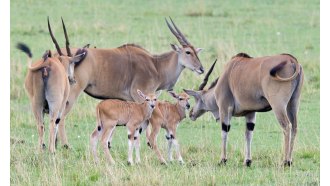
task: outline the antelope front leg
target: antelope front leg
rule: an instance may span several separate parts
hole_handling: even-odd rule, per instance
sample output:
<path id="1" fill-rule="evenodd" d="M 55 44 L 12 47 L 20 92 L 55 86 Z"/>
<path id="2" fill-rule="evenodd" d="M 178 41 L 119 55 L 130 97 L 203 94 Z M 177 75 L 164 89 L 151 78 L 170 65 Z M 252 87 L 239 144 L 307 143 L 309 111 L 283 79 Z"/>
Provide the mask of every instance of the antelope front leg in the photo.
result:
<path id="1" fill-rule="evenodd" d="M 128 163 L 127 161 L 128 165 L 133 165 L 133 157 L 132 157 L 134 145 L 134 135 L 135 129 L 131 127 L 126 128 L 128 129 Z M 125 125 L 127 126 L 130 124 Z"/>
<path id="2" fill-rule="evenodd" d="M 173 144 L 175 147 L 177 159 L 178 159 L 179 163 L 184 164 L 184 162 L 180 152 L 180 147 L 178 142 L 174 136 L 174 139 L 171 140 L 173 140 Z"/>
<path id="3" fill-rule="evenodd" d="M 230 121 L 231 115 L 229 113 L 232 113 L 232 109 L 229 108 L 227 112 L 227 113 L 221 113 L 221 110 L 220 113 L 220 119 L 222 130 L 222 144 L 221 159 L 220 164 L 226 164 L 227 160 L 227 154 L 226 156 L 227 146 L 227 139 L 228 133 L 230 130 Z"/>
<path id="4" fill-rule="evenodd" d="M 160 126 L 152 126 L 152 131 L 150 135 L 149 142 L 150 142 L 150 146 L 155 152 L 157 156 L 161 163 L 162 164 L 166 164 L 166 161 L 165 160 L 161 154 L 158 148 L 157 143 L 157 136 L 160 130 Z"/>
<path id="5" fill-rule="evenodd" d="M 179 163 L 183 164 L 184 162 L 181 155 L 180 150 L 180 146 L 176 138 L 176 129 L 174 128 L 173 127 L 170 131 L 171 135 L 172 134 L 171 136 L 172 142 L 175 148 L 176 153 L 176 157 L 179 162 Z M 176 124 L 175 126 L 177 126 Z"/>
<path id="6" fill-rule="evenodd" d="M 139 130 L 141 128 L 137 128 L 135 131 L 134 136 L 134 146 L 136 155 L 136 159 L 135 161 L 136 163 L 140 163 L 141 159 L 140 158 L 140 139 L 139 135 L 140 137 L 139 133 L 140 135 Z"/>
<path id="7" fill-rule="evenodd" d="M 250 167 L 252 162 L 251 151 L 251 145 L 253 136 L 253 132 L 256 120 L 256 113 L 254 112 L 245 116 L 246 118 L 246 129 L 245 133 L 246 143 L 245 154 L 245 158 L 244 165 Z"/>
<path id="8" fill-rule="evenodd" d="M 108 148 L 108 141 L 109 137 L 114 129 L 115 129 L 115 124 L 113 124 L 113 126 L 106 129 L 101 129 L 104 130 L 101 138 L 101 142 L 103 150 L 106 156 L 109 163 L 111 164 L 115 164 L 115 162 L 112 157 Z"/>
<path id="9" fill-rule="evenodd" d="M 69 145 L 65 129 L 65 119 L 68 114 L 72 108 L 78 97 L 81 93 L 83 89 L 80 88 L 84 86 L 83 85 L 79 86 L 75 85 L 76 86 L 71 86 L 71 90 L 70 91 L 68 100 L 66 101 L 66 105 L 63 113 L 62 114 L 61 119 L 59 125 L 59 137 L 64 148 L 69 149 L 70 145 Z"/>
<path id="10" fill-rule="evenodd" d="M 150 136 L 150 132 L 149 121 L 148 120 L 144 121 L 141 125 L 139 129 L 138 127 L 139 134 L 140 136 L 142 132 L 146 130 L 146 138 L 147 144 L 150 148 L 150 144 L 149 140 Z"/>
<path id="11" fill-rule="evenodd" d="M 166 136 L 165 136 L 168 142 L 168 158 L 170 162 L 173 161 L 172 152 L 173 141 L 172 139 L 173 135 L 168 131 L 167 132 Z"/>

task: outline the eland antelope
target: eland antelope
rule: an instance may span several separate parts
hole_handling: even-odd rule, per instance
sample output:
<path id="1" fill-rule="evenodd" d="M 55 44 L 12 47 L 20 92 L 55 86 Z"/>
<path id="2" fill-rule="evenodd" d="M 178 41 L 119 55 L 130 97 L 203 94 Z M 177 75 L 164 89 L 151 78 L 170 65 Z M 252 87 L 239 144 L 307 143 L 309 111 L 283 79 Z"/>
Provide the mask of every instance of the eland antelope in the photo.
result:
<path id="1" fill-rule="evenodd" d="M 240 53 L 233 57 L 227 64 L 221 76 L 212 84 L 208 90 L 202 90 L 206 84 L 208 76 L 212 70 L 210 70 L 205 81 L 198 91 L 186 90 L 187 93 L 195 98 L 196 102 L 190 113 L 190 119 L 195 120 L 207 111 L 211 112 L 222 127 L 222 140 L 221 163 L 226 163 L 227 159 L 226 150 L 227 152 L 227 136 L 230 129 L 230 121 L 232 117 L 239 117 L 244 116 L 246 119 L 246 148 L 244 164 L 250 166 L 252 162 L 251 151 L 251 145 L 253 132 L 256 120 L 256 112 L 265 112 L 273 110 L 276 117 L 283 131 L 284 137 L 283 150 L 284 148 L 284 166 L 292 166 L 292 154 L 295 138 L 297 131 L 297 117 L 303 80 L 303 70 L 296 58 L 289 54 L 285 54 L 253 58 L 246 54 Z"/>
<path id="2" fill-rule="evenodd" d="M 141 102 L 142 100 L 135 90 L 139 89 L 147 94 L 162 90 L 172 90 L 178 79 L 182 71 L 187 68 L 199 74 L 203 73 L 204 69 L 197 54 L 203 49 L 195 48 L 187 39 L 177 27 L 171 19 L 173 27 L 166 21 L 168 27 L 182 46 L 171 44 L 172 50 L 158 55 L 152 54 L 145 49 L 135 44 L 126 44 L 116 48 L 107 49 L 97 48 L 86 48 L 87 54 L 81 63 L 74 68 L 74 80 L 77 82 L 71 88 L 66 109 L 60 126 L 64 127 L 65 117 L 70 110 L 80 94 L 83 92 L 94 98 L 101 99 L 116 99 Z M 56 47 L 58 54 L 67 52 L 71 52 L 68 39 L 66 36 L 67 49 L 62 49 Z M 62 144 L 67 145 L 68 143 L 64 130 L 59 130 L 61 140 Z M 65 34 L 66 32 L 65 26 L 62 21 Z M 52 34 L 50 26 L 48 31 Z M 52 37 L 56 46 L 56 40 Z M 72 52 L 78 49 L 72 48 Z"/>
<path id="3" fill-rule="evenodd" d="M 70 67 L 81 60 L 85 54 L 83 50 L 78 50 L 75 56 L 71 57 L 66 56 L 52 57 L 51 53 L 48 49 L 40 60 L 32 65 L 32 53 L 27 45 L 20 43 L 16 47 L 28 55 L 28 72 L 25 81 L 25 87 L 32 105 L 32 110 L 37 121 L 37 125 L 39 137 L 39 149 L 42 149 L 46 147 L 44 140 L 44 131 L 45 129 L 43 121 L 44 113 L 49 113 L 50 117 L 49 140 L 49 151 L 53 153 L 55 152 L 55 141 L 58 125 L 63 115 L 63 114 L 69 94 L 70 87 L 68 77 Z"/>

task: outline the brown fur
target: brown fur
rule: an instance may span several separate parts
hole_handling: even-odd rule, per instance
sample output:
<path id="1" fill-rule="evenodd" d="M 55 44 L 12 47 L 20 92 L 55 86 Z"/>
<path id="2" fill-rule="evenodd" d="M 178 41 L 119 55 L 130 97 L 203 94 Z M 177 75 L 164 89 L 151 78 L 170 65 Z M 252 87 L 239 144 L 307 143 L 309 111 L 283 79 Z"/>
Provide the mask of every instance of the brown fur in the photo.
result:
<path id="1" fill-rule="evenodd" d="M 105 100 L 101 102 L 97 105 L 96 111 L 97 117 L 97 125 L 90 138 L 91 150 L 93 154 L 96 161 L 98 162 L 98 159 L 96 151 L 97 142 L 101 137 L 101 141 L 103 148 L 104 152 L 108 160 L 112 164 L 114 164 L 114 161 L 108 149 L 108 142 L 111 143 L 112 136 L 114 130 L 117 125 L 126 125 L 128 132 L 129 142 L 130 144 L 137 143 L 138 137 L 138 131 L 141 124 L 150 119 L 152 113 L 158 97 L 154 94 L 150 94 L 146 96 L 143 95 L 144 102 L 140 104 L 135 102 L 125 101 L 113 99 Z M 128 161 L 131 165 L 133 163 L 132 158 L 132 151 L 131 146 L 129 146 Z M 139 155 L 139 151 L 137 149 L 137 162 L 141 161 L 140 160 Z M 135 148 L 139 148 L 139 144 L 136 144 Z"/>
<path id="2" fill-rule="evenodd" d="M 60 59 L 56 57 L 51 57 L 50 51 L 46 51 L 41 60 L 39 60 L 32 65 L 31 63 L 32 59 L 32 54 L 29 48 L 24 44 L 18 44 L 17 48 L 28 54 L 28 71 L 27 75 L 25 79 L 25 88 L 27 92 L 32 106 L 32 110 L 37 121 L 37 125 L 39 136 L 39 148 L 41 149 L 45 147 L 44 140 L 44 131 L 45 129 L 43 121 L 44 113 L 50 113 L 50 122 L 49 149 L 51 153 L 55 152 L 55 141 L 58 123 L 56 123 L 56 119 L 58 122 L 61 118 L 64 111 L 69 94 L 70 88 L 67 69 L 70 67 L 67 67 L 75 61 L 80 57 L 63 57 Z"/>
<path id="3" fill-rule="evenodd" d="M 49 151 L 53 153 L 55 150 L 55 140 L 57 128 L 56 120 L 61 118 L 63 112 L 65 108 L 65 104 L 69 94 L 70 87 L 66 72 L 63 66 L 60 61 L 56 58 L 47 58 L 46 61 L 42 60 L 41 65 L 39 60 L 39 66 L 34 66 L 32 71 L 30 68 L 25 79 L 25 87 L 28 93 L 30 101 L 32 106 L 32 110 L 37 121 L 37 127 L 39 135 L 39 147 L 41 150 L 44 146 L 44 133 L 45 127 L 43 122 L 44 108 L 44 103 L 47 102 L 48 104 L 50 116 L 49 133 Z M 47 80 L 43 81 L 45 77 Z"/>
<path id="4" fill-rule="evenodd" d="M 76 83 L 71 89 L 68 102 L 69 102 L 63 115 L 66 116 L 81 93 L 84 92 L 95 98 L 102 99 L 116 99 L 141 102 L 142 101 L 136 93 L 137 88 L 147 93 L 151 93 L 160 90 L 172 90 L 178 79 L 181 73 L 186 67 L 200 74 L 204 71 L 202 64 L 198 58 L 197 54 L 201 49 L 190 46 L 184 46 L 180 47 L 176 45 L 171 45 L 173 50 L 159 55 L 154 55 L 141 47 L 134 44 L 126 44 L 120 47 L 111 49 L 93 48 L 86 48 L 87 54 L 85 58 L 79 65 L 75 67 L 74 76 Z M 61 142 L 67 145 L 66 135 L 60 132 Z M 66 56 L 66 50 L 64 47 L 61 51 Z M 72 54 L 78 49 L 71 48 Z M 191 54 L 185 54 L 188 50 Z M 62 118 L 61 123 L 66 122 Z M 59 126 L 65 126 L 63 124 Z"/>
<path id="5" fill-rule="evenodd" d="M 293 56 L 285 54 L 283 55 L 270 56 L 255 58 L 239 58 L 235 57 L 231 59 L 223 73 L 219 78 L 215 87 L 205 91 L 192 91 L 188 90 L 187 93 L 194 96 L 196 100 L 196 104 L 190 112 L 190 119 L 195 120 L 207 111 L 212 112 L 214 116 L 220 124 L 230 125 L 230 121 L 233 116 L 237 117 L 244 116 L 247 123 L 255 123 L 255 113 L 273 110 L 278 121 L 283 129 L 284 135 L 284 157 L 286 165 L 291 165 L 292 161 L 292 154 L 294 142 L 297 130 L 297 115 L 299 107 L 299 102 L 303 81 L 303 71 L 301 66 Z M 251 162 L 250 145 L 252 137 L 252 131 L 246 130 L 247 141 L 245 162 L 249 166 Z M 227 134 L 223 130 L 222 151 L 222 162 L 226 161 Z M 275 77 L 271 76 L 272 69 L 275 73 Z"/>
<path id="6" fill-rule="evenodd" d="M 152 130 L 149 139 L 150 144 L 151 148 L 155 151 L 159 159 L 162 163 L 166 164 L 166 162 L 159 150 L 156 143 L 158 134 L 161 128 L 166 129 L 169 146 L 169 160 L 172 161 L 172 152 L 171 150 L 172 144 L 176 146 L 177 158 L 182 164 L 183 162 L 179 148 L 179 145 L 177 141 L 176 130 L 180 122 L 186 117 L 185 112 L 186 109 L 189 109 L 190 105 L 189 104 L 189 95 L 185 93 L 176 94 L 173 92 L 169 93 L 178 101 L 174 104 L 167 102 L 158 102 L 156 108 L 153 113 L 149 121 L 151 122 Z"/>

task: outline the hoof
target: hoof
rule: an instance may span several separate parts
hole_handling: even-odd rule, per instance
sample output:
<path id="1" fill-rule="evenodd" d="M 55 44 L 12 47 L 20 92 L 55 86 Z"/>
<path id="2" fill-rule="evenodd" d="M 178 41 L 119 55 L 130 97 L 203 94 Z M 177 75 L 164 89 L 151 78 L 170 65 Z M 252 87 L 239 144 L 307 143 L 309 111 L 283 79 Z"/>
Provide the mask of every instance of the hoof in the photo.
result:
<path id="1" fill-rule="evenodd" d="M 111 149 L 111 145 L 109 141 L 108 143 L 108 147 L 109 151 Z"/>
<path id="2" fill-rule="evenodd" d="M 217 164 L 221 166 L 223 165 L 226 165 L 227 159 L 223 159 Z"/>
<path id="3" fill-rule="evenodd" d="M 69 149 L 69 147 L 66 143 L 65 145 L 63 145 L 64 150 L 65 149 Z"/>
<path id="4" fill-rule="evenodd" d="M 152 150 L 152 147 L 150 143 L 151 142 L 147 142 L 147 144 Z"/>
<path id="5" fill-rule="evenodd" d="M 161 161 L 161 165 L 167 166 L 167 162 L 164 160 L 165 161 Z"/>
<path id="6" fill-rule="evenodd" d="M 291 167 L 293 163 L 291 162 L 293 161 L 289 161 L 285 160 L 284 162 L 284 166 L 287 167 Z"/>
<path id="7" fill-rule="evenodd" d="M 247 167 L 251 167 L 252 161 L 252 160 L 247 159 L 245 162 L 245 164 Z"/>
<path id="8" fill-rule="evenodd" d="M 128 166 L 132 166 L 134 164 L 132 162 L 128 161 L 127 164 Z"/>

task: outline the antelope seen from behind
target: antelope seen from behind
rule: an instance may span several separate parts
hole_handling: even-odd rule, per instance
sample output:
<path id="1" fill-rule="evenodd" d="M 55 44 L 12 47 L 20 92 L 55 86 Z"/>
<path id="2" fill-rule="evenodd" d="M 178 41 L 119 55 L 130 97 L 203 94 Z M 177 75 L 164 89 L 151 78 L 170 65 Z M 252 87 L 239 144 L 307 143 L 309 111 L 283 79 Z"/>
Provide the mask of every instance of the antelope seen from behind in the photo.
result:
<path id="1" fill-rule="evenodd" d="M 61 56 L 63 57 L 52 57 L 50 50 L 46 51 L 42 58 L 32 65 L 32 54 L 28 46 L 20 42 L 16 47 L 28 55 L 28 72 L 25 81 L 25 88 L 28 94 L 32 106 L 32 110 L 37 121 L 37 126 L 39 137 L 39 149 L 44 149 L 46 146 L 44 142 L 44 132 L 45 128 L 43 118 L 45 113 L 49 113 L 50 120 L 49 137 L 49 151 L 53 153 L 55 152 L 55 140 L 58 126 L 65 108 L 70 89 L 70 84 L 68 78 L 68 69 L 72 66 L 83 58 L 85 54 L 82 50 L 73 57 Z"/>
<path id="2" fill-rule="evenodd" d="M 176 147 L 175 148 L 177 158 L 180 163 L 184 163 L 180 151 L 179 144 L 176 137 L 176 130 L 180 122 L 186 117 L 185 110 L 190 108 L 189 99 L 189 95 L 185 93 L 176 94 L 175 92 L 170 91 L 171 96 L 175 98 L 177 102 L 173 104 L 168 102 L 157 102 L 157 105 L 149 121 L 150 121 L 152 128 L 151 135 L 150 133 L 149 141 L 148 145 L 154 150 L 162 164 L 166 164 L 165 160 L 161 154 L 157 146 L 157 136 L 160 130 L 160 128 L 164 128 L 166 131 L 166 138 L 168 141 L 168 155 L 169 161 L 173 161 L 172 154 L 172 146 Z"/>
<path id="3" fill-rule="evenodd" d="M 256 112 L 265 112 L 273 110 L 276 117 L 279 123 L 282 128 L 284 139 L 283 147 L 284 151 L 284 166 L 292 166 L 292 153 L 298 124 L 297 119 L 300 98 L 303 82 L 303 70 L 296 58 L 288 54 L 253 58 L 246 54 L 240 53 L 233 57 L 228 63 L 222 75 L 212 84 L 208 90 L 202 90 L 207 82 L 207 77 L 199 91 L 186 90 L 187 93 L 195 98 L 196 102 L 190 113 L 190 119 L 195 120 L 205 112 L 211 111 L 216 119 L 222 125 L 222 140 L 221 163 L 226 163 L 227 159 L 226 150 L 227 152 L 227 136 L 230 129 L 230 121 L 233 116 L 238 117 L 244 116 L 246 119 L 246 129 L 245 134 L 246 140 L 245 157 L 244 164 L 250 166 L 252 162 L 251 151 L 251 145 L 253 133 L 256 121 Z"/>
<path id="4" fill-rule="evenodd" d="M 97 125 L 90 138 L 90 142 L 91 150 L 93 154 L 95 161 L 98 162 L 98 159 L 96 149 L 98 141 L 100 138 L 102 147 L 107 159 L 111 164 L 115 163 L 109 151 L 108 147 L 111 142 L 114 131 L 116 126 L 125 125 L 127 129 L 128 135 L 128 164 L 131 165 L 133 164 L 133 157 L 132 159 L 133 148 L 135 148 L 136 154 L 136 163 L 140 163 L 140 154 L 139 150 L 140 146 L 139 136 L 141 128 L 141 124 L 150 119 L 152 113 L 155 108 L 157 100 L 158 95 L 152 94 L 145 95 L 139 90 L 137 90 L 138 95 L 145 101 L 143 103 L 139 103 L 114 99 L 105 100 L 99 103 L 96 108 L 96 115 Z"/>

